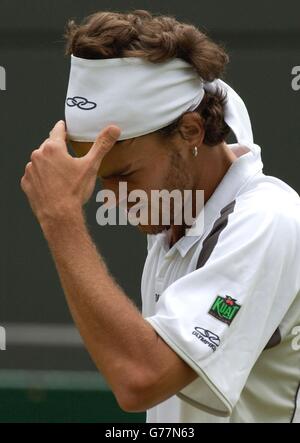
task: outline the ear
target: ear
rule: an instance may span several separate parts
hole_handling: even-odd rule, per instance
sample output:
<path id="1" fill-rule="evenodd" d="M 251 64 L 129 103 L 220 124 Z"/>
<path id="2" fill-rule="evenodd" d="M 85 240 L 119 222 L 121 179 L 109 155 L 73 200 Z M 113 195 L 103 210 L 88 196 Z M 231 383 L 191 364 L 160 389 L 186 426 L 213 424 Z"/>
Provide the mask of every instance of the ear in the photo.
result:
<path id="1" fill-rule="evenodd" d="M 196 112 L 186 112 L 182 117 L 179 124 L 179 132 L 184 140 L 193 147 L 196 146 L 200 147 L 203 143 L 205 135 L 204 124 L 202 117 Z"/>

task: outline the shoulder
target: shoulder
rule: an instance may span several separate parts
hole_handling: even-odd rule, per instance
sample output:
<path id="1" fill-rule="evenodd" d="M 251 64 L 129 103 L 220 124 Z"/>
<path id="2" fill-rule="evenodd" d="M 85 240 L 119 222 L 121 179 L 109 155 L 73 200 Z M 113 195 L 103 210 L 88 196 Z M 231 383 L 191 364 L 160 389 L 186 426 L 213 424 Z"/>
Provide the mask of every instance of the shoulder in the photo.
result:
<path id="1" fill-rule="evenodd" d="M 287 251 L 291 254 L 297 255 L 297 249 L 300 250 L 300 199 L 297 193 L 291 188 L 283 182 L 272 177 L 265 177 L 264 180 L 258 180 L 255 186 L 239 194 L 234 201 L 234 207 L 228 217 L 228 223 L 222 234 L 223 240 L 233 238 L 237 244 L 256 243 L 266 248 L 266 253 L 277 251 Z"/>
<path id="2" fill-rule="evenodd" d="M 234 204 L 234 209 L 233 214 L 240 218 L 247 217 L 251 220 L 261 221 L 273 225 L 277 224 L 282 225 L 289 222 L 299 225 L 300 219 L 300 198 L 294 189 L 282 181 L 274 177 L 261 175 L 249 189 L 245 188 L 236 198 Z"/>

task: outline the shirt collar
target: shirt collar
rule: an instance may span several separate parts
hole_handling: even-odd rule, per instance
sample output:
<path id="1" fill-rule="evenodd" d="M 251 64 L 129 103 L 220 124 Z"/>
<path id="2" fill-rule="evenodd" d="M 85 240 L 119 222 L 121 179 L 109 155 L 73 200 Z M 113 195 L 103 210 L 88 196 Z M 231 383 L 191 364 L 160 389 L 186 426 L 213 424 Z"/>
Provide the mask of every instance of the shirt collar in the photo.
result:
<path id="1" fill-rule="evenodd" d="M 186 255 L 195 243 L 197 243 L 212 225 L 219 215 L 221 210 L 228 204 L 235 199 L 242 187 L 256 174 L 262 172 L 263 166 L 261 155 L 261 148 L 255 143 L 245 147 L 250 151 L 245 153 L 241 152 L 241 145 L 236 144 L 227 145 L 238 157 L 232 164 L 210 198 L 206 203 L 204 207 L 204 231 L 199 235 L 186 235 L 181 238 L 170 248 L 169 248 L 167 231 L 159 234 L 161 243 L 166 252 L 166 258 L 174 254 L 177 249 L 183 258 Z"/>

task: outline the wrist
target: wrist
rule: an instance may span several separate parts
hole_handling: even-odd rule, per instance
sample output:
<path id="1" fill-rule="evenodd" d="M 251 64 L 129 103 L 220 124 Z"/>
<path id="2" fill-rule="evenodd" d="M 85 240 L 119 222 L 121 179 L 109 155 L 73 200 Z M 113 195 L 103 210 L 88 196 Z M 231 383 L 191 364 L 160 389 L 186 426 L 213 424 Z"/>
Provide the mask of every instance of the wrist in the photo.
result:
<path id="1" fill-rule="evenodd" d="M 43 232 L 46 238 L 60 231 L 65 229 L 69 230 L 77 226 L 85 224 L 84 220 L 84 216 L 83 209 L 80 205 L 73 204 L 68 206 L 64 206 L 58 213 L 54 214 L 48 213 L 39 218 L 39 221 Z"/>

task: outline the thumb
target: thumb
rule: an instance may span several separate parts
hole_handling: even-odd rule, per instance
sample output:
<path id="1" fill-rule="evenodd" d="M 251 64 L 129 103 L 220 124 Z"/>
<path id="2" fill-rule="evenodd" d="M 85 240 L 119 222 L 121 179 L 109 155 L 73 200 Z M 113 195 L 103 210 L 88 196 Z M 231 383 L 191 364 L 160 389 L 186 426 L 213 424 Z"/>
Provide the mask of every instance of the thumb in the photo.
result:
<path id="1" fill-rule="evenodd" d="M 100 167 L 101 162 L 104 157 L 116 143 L 121 133 L 121 129 L 116 126 L 108 126 L 101 131 L 92 147 L 88 153 L 85 157 L 94 164 L 97 169 Z"/>
<path id="2" fill-rule="evenodd" d="M 54 141 L 61 141 L 66 142 L 66 135 L 67 137 L 65 123 L 62 119 L 61 121 L 57 122 L 56 124 L 49 134 L 49 138 Z"/>

